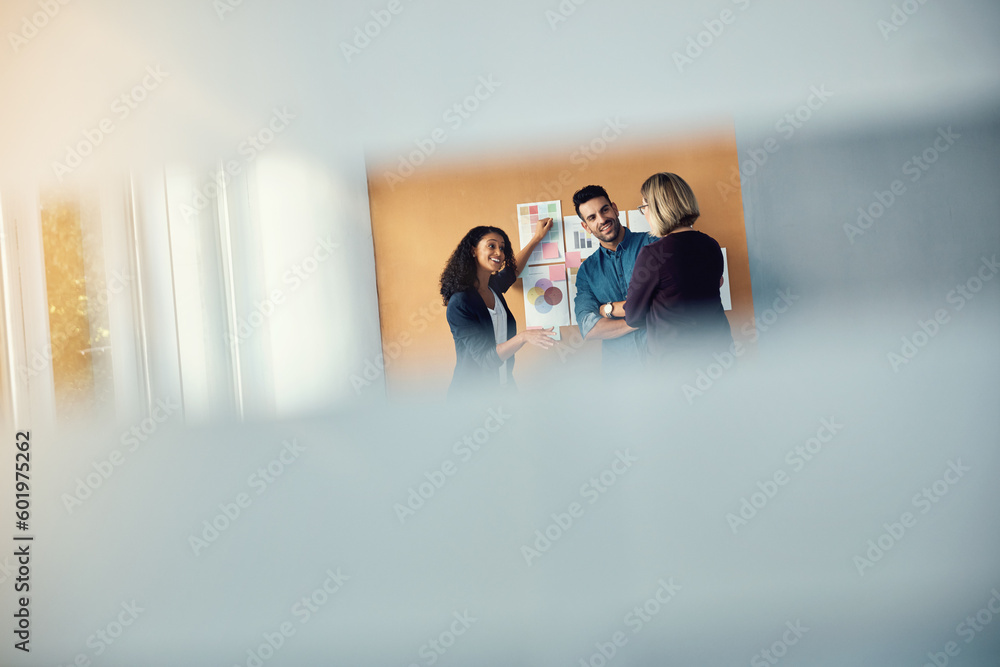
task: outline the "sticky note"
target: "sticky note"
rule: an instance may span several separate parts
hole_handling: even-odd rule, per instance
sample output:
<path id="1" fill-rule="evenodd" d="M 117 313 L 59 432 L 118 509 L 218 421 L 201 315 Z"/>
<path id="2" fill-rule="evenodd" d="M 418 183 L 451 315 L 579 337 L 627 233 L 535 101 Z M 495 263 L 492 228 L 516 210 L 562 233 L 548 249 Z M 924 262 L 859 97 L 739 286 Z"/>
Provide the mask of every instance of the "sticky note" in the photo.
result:
<path id="1" fill-rule="evenodd" d="M 542 243 L 543 257 L 546 259 L 557 259 L 559 256 L 558 244 L 554 243 Z"/>
<path id="2" fill-rule="evenodd" d="M 566 269 L 564 264 L 559 264 L 550 266 L 550 270 L 549 275 L 551 281 L 560 281 L 566 279 Z"/>
<path id="3" fill-rule="evenodd" d="M 581 255 L 580 251 L 572 251 L 567 253 L 566 258 L 566 262 L 569 267 L 575 268 L 580 266 L 582 262 L 580 255 Z"/>

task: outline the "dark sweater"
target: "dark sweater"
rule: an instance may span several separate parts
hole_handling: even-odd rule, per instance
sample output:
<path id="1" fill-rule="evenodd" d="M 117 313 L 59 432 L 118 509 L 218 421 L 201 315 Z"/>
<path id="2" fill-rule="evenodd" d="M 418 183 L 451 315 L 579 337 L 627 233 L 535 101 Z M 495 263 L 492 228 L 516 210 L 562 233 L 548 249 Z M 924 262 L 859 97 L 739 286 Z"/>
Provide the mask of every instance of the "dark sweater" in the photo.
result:
<path id="1" fill-rule="evenodd" d="M 725 351 L 732 343 L 731 330 L 720 298 L 720 279 L 723 273 L 723 257 L 719 244 L 709 236 L 697 231 L 684 231 L 670 234 L 642 249 L 638 255 L 629 286 L 625 308 L 627 324 L 634 327 L 647 327 L 647 352 L 652 359 L 709 351 Z"/>

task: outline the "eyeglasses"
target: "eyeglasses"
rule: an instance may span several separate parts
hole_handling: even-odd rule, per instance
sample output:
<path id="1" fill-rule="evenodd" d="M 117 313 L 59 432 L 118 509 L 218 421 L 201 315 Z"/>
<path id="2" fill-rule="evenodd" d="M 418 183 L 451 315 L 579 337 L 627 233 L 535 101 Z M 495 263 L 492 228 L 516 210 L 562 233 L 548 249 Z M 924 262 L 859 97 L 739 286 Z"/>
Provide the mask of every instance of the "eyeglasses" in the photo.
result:
<path id="1" fill-rule="evenodd" d="M 649 204 L 643 204 L 639 206 L 638 205 L 638 210 L 644 217 L 649 206 Z"/>

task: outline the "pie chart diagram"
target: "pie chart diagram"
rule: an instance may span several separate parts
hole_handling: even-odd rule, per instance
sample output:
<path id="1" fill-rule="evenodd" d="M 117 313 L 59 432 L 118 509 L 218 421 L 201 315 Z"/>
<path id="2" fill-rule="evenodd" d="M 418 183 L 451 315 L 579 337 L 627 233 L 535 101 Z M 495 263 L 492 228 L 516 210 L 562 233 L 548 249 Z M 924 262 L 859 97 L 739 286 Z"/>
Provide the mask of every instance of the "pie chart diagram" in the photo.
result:
<path id="1" fill-rule="evenodd" d="M 544 314 L 550 312 L 554 306 L 560 303 L 563 298 L 563 292 L 548 279 L 543 278 L 537 281 L 527 294 L 528 300 L 535 308 L 537 312 Z"/>

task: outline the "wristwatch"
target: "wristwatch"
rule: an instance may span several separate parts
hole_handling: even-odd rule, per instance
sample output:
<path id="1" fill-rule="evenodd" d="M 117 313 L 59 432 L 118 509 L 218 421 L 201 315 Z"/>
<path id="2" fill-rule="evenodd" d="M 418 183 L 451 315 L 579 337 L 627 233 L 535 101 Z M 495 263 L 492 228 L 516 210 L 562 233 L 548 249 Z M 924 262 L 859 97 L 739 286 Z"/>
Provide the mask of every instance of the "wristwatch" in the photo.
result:
<path id="1" fill-rule="evenodd" d="M 601 313 L 603 317 L 608 318 L 612 318 L 613 308 L 613 302 L 609 302 L 601 306 Z"/>

